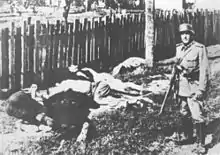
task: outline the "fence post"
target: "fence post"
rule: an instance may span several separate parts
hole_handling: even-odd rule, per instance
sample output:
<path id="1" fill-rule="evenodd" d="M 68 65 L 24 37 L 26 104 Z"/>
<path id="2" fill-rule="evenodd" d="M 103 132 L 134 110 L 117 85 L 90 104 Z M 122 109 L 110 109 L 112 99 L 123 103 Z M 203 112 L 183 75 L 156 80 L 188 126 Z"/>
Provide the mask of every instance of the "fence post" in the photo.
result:
<path id="1" fill-rule="evenodd" d="M 154 8 L 155 4 L 154 6 L 154 1 L 148 0 L 147 0 L 145 4 L 146 13 L 145 30 L 145 56 L 146 62 L 150 68 L 151 67 L 153 66 L 153 49 L 154 33 L 154 25 L 153 18 Z"/>

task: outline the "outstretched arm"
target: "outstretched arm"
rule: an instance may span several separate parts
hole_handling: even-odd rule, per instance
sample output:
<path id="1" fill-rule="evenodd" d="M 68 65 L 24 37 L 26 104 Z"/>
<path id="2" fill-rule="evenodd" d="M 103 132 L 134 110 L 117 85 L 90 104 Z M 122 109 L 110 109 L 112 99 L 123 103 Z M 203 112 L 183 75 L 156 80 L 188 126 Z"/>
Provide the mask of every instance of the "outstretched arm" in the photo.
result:
<path id="1" fill-rule="evenodd" d="M 176 57 L 172 57 L 172 58 L 167 59 L 156 62 L 157 65 L 168 65 L 175 64 L 177 62 L 177 58 Z"/>
<path id="2" fill-rule="evenodd" d="M 79 92 L 81 93 L 88 94 L 91 90 L 91 82 L 84 80 L 65 80 L 63 81 L 59 84 L 58 84 L 54 87 L 49 88 L 48 90 L 48 94 L 47 98 L 49 98 L 54 95 L 62 92 L 67 92 L 65 91 L 71 90 L 75 92 Z"/>

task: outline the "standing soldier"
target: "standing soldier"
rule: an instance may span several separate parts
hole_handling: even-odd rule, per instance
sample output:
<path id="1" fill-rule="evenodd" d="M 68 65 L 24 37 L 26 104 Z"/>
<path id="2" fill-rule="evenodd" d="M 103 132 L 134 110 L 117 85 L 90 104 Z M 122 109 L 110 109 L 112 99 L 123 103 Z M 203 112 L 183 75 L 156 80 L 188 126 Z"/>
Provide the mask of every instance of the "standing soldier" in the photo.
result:
<path id="1" fill-rule="evenodd" d="M 177 87 L 177 91 L 178 103 L 180 106 L 180 112 L 182 116 L 181 121 L 182 119 L 182 124 L 184 128 L 183 131 L 185 137 L 187 141 L 192 142 L 193 136 L 193 123 L 195 124 L 197 137 L 197 142 L 199 146 L 198 149 L 201 153 L 205 151 L 204 145 L 205 141 L 205 135 L 204 130 L 205 124 L 203 108 L 205 93 L 207 90 L 208 79 L 209 69 L 208 63 L 207 50 L 204 45 L 194 41 L 194 37 L 195 33 L 190 24 L 184 23 L 179 26 L 179 30 L 181 39 L 181 43 L 176 45 L 176 56 L 172 58 L 157 62 L 158 65 L 176 64 L 178 69 L 178 75 L 179 79 L 176 83 Z"/>

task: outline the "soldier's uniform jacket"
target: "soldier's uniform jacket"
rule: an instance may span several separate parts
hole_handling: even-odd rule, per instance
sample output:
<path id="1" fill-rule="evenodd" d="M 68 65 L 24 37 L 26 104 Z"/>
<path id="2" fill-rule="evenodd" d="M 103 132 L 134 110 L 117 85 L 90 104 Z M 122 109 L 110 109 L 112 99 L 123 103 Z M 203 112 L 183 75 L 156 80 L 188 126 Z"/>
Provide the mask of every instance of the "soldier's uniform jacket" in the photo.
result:
<path id="1" fill-rule="evenodd" d="M 183 68 L 183 70 L 179 75 L 179 89 L 178 94 L 181 96 L 189 97 L 197 91 L 199 90 L 200 91 L 205 92 L 207 87 L 209 70 L 208 60 L 207 51 L 206 47 L 202 44 L 199 43 L 195 41 L 192 41 L 189 45 L 185 46 L 184 45 L 183 43 L 177 44 L 176 48 L 176 52 L 175 61 L 177 61 L 182 58 L 179 65 Z"/>

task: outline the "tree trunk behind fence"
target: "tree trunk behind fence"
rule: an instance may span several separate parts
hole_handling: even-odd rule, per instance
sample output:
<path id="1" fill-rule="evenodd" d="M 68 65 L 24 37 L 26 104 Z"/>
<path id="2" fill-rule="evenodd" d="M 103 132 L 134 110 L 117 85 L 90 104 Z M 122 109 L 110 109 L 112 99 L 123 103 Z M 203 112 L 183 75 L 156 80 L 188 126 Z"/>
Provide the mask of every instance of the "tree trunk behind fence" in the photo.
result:
<path id="1" fill-rule="evenodd" d="M 154 36 L 154 22 L 153 20 L 154 0 L 146 0 L 145 3 L 145 56 L 146 62 L 149 67 L 152 67 L 153 65 L 153 52 Z"/>

